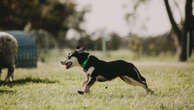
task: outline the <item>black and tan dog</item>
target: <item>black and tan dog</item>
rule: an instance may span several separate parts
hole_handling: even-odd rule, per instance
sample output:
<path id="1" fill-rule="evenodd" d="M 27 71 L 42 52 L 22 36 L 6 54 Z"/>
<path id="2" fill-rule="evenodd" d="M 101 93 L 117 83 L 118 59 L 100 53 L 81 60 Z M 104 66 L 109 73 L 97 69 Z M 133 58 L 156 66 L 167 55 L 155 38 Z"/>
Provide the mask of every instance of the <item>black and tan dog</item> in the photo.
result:
<path id="1" fill-rule="evenodd" d="M 119 77 L 126 83 L 131 85 L 143 87 L 145 89 L 147 93 L 153 93 L 153 91 L 152 90 L 148 88 L 145 78 L 141 75 L 135 66 L 131 63 L 126 62 L 122 60 L 120 60 L 108 62 L 101 60 L 100 60 L 96 57 L 92 55 L 88 55 L 90 54 L 86 52 L 85 53 L 83 48 L 77 47 L 77 49 L 72 53 L 70 53 L 65 61 L 61 61 L 61 64 L 66 66 L 66 69 L 77 66 L 81 66 L 82 67 L 84 71 L 86 76 L 86 80 L 82 83 L 83 90 L 79 90 L 78 93 L 81 94 L 87 93 L 93 84 L 97 81 L 101 82 L 108 81 L 109 81 L 117 77 Z"/>

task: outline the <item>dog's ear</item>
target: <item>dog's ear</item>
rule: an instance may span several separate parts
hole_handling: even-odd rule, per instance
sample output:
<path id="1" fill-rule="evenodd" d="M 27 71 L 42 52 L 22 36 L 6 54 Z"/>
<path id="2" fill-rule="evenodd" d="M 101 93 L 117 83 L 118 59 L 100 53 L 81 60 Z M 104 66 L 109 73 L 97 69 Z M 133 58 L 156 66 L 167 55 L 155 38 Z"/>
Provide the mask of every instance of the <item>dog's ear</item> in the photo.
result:
<path id="1" fill-rule="evenodd" d="M 81 53 L 82 52 L 86 49 L 85 48 L 80 46 L 77 46 L 75 50 L 75 52 Z"/>

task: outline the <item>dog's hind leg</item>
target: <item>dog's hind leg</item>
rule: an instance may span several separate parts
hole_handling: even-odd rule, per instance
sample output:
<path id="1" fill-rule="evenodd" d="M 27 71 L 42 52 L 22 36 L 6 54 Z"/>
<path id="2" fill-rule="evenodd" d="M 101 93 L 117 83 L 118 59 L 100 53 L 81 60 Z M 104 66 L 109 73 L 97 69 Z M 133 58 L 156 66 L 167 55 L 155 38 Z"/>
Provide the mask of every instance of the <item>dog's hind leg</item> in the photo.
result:
<path id="1" fill-rule="evenodd" d="M 132 79 L 140 84 L 137 85 L 139 85 L 145 89 L 147 93 L 151 93 L 152 95 L 153 91 L 152 90 L 148 88 L 146 81 L 146 79 L 142 76 L 137 68 L 133 65 L 132 71 L 130 71 L 134 74 L 131 76 L 131 74 L 127 73 L 129 74 L 125 74 L 129 77 L 132 77 Z M 143 83 L 143 87 L 142 85 Z"/>
<path id="2" fill-rule="evenodd" d="M 145 92 L 149 93 L 153 94 L 154 92 L 149 88 L 148 87 L 146 80 L 142 75 L 141 77 L 141 75 L 137 68 L 135 67 L 133 68 L 138 77 L 138 82 L 142 83 L 142 84 L 146 86 L 144 87 L 143 88 L 147 91 Z"/>
<path id="3" fill-rule="evenodd" d="M 147 82 L 143 83 L 141 82 L 133 79 L 130 77 L 126 75 L 124 76 L 120 76 L 121 79 L 128 84 L 135 86 L 139 86 L 145 89 L 147 93 L 152 93 L 154 92 L 150 89 L 148 87 L 146 83 Z"/>

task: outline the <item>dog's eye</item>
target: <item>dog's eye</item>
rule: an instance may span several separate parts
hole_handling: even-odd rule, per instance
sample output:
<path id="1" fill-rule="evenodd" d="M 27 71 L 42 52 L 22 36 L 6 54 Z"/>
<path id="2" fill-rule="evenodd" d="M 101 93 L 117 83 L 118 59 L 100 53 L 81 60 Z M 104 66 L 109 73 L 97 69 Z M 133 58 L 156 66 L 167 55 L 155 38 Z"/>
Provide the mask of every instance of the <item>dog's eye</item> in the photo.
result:
<path id="1" fill-rule="evenodd" d="M 70 53 L 68 53 L 67 58 L 68 59 L 70 59 L 72 54 Z"/>
<path id="2" fill-rule="evenodd" d="M 71 53 L 68 53 L 68 56 L 71 56 Z"/>

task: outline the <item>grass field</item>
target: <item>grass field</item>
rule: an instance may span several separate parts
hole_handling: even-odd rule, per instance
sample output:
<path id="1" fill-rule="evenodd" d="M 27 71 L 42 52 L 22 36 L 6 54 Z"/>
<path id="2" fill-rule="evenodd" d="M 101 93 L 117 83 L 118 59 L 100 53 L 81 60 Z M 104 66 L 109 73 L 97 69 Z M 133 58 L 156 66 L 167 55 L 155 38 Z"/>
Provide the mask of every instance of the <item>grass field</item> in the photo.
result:
<path id="1" fill-rule="evenodd" d="M 16 69 L 15 74 L 15 81 L 6 86 L 1 84 L 0 89 L 0 110 L 194 110 L 194 63 L 191 62 L 187 63 L 180 63 L 175 61 L 176 58 L 171 57 L 149 58 L 135 58 L 135 60 L 132 59 L 132 54 L 126 51 L 109 52 L 107 56 L 106 60 L 111 61 L 109 60 L 121 59 L 126 60 L 135 64 L 139 69 L 142 75 L 146 77 L 149 87 L 155 91 L 155 95 L 146 95 L 146 92 L 142 88 L 138 87 L 130 86 L 125 83 L 118 78 L 110 82 L 101 83 L 97 82 L 91 89 L 91 91 L 89 94 L 81 95 L 77 94 L 77 90 L 81 88 L 81 82 L 85 79 L 81 68 L 76 68 L 67 70 L 58 62 L 66 56 L 67 51 L 56 54 L 60 52 L 54 51 L 46 57 L 48 62 L 38 64 L 38 68 L 30 69 Z M 103 58 L 100 52 L 91 52 L 101 58 Z M 3 73 L 1 79 L 4 80 L 6 70 L 3 70 Z M 104 87 L 108 87 L 107 89 Z"/>

